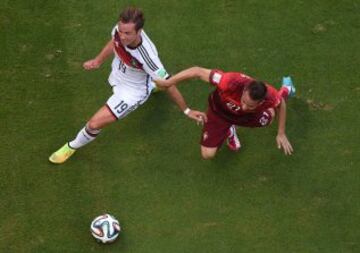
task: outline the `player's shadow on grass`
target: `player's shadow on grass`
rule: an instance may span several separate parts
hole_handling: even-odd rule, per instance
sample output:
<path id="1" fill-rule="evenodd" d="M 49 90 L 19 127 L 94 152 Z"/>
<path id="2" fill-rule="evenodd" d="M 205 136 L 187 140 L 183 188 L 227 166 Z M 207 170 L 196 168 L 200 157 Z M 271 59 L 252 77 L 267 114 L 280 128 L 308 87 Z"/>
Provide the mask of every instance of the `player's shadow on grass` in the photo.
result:
<path id="1" fill-rule="evenodd" d="M 157 92 L 159 93 L 152 94 L 148 100 L 145 104 L 138 108 L 139 112 L 135 111 L 136 115 L 131 115 L 136 117 L 132 120 L 136 120 L 136 124 L 132 124 L 132 126 L 137 133 L 143 136 L 144 141 L 152 140 L 154 135 L 157 138 L 162 138 L 161 136 L 166 133 L 164 131 L 169 131 L 166 126 L 168 125 L 169 121 L 174 121 L 179 115 L 172 112 L 173 111 L 171 107 L 174 106 L 173 104 L 164 92 Z"/>
<path id="2" fill-rule="evenodd" d="M 131 114 L 129 118 L 124 127 L 127 132 L 136 135 L 130 138 L 140 139 L 146 145 L 150 145 L 152 152 L 164 152 L 164 148 L 167 151 L 177 149 L 183 139 L 188 139 L 189 143 L 191 140 L 191 135 L 195 134 L 195 132 L 189 130 L 193 128 L 191 120 L 187 118 L 169 98 L 165 92 L 160 92 L 158 93 L 152 94 L 148 101 Z"/>
<path id="3" fill-rule="evenodd" d="M 314 146 L 308 144 L 311 144 L 311 136 L 309 136 L 309 129 L 314 127 L 314 123 L 316 116 L 310 112 L 309 106 L 305 100 L 301 98 L 295 98 L 290 101 L 288 105 L 287 128 L 287 132 L 291 139 L 294 144 L 295 153 L 297 149 L 300 151 L 304 148 L 308 149 L 309 148 L 314 148 Z"/>

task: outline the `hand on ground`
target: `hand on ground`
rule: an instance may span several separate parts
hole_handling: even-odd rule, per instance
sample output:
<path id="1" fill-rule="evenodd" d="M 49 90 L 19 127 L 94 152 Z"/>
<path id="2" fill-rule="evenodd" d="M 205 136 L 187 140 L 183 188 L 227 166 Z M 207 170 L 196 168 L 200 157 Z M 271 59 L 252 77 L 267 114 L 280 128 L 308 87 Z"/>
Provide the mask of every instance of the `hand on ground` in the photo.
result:
<path id="1" fill-rule="evenodd" d="M 284 134 L 278 134 L 276 138 L 276 141 L 279 149 L 283 149 L 285 155 L 291 155 L 293 152 L 293 148 L 291 144 L 288 140 L 286 135 Z"/>

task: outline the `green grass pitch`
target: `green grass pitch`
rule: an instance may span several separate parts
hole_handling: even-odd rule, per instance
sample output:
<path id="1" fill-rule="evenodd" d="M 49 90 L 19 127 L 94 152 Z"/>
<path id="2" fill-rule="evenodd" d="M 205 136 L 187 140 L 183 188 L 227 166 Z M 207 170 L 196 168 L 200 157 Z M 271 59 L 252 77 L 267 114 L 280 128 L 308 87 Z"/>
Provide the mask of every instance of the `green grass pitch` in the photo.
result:
<path id="1" fill-rule="evenodd" d="M 145 253 L 191 253 L 196 252 L 249 253 L 341 253 L 360 252 L 360 118 L 358 110 L 360 106 L 360 2 L 356 0 L 293 0 L 207 0 L 99 1 L 1 0 L 0 5 L 0 158 L 0 252 L 67 253 L 110 252 Z M 238 129 L 243 147 L 237 155 L 223 148 L 214 161 L 201 161 L 198 143 L 201 129 L 183 115 L 164 93 L 153 95 L 147 103 L 124 120 L 105 129 L 95 142 L 82 149 L 64 165 L 54 166 L 48 162 L 48 156 L 76 134 L 86 121 L 106 100 L 111 92 L 107 83 L 110 61 L 93 73 L 82 70 L 82 63 L 96 55 L 108 39 L 120 9 L 129 4 L 135 4 L 144 10 L 146 17 L 145 29 L 156 45 L 166 69 L 172 73 L 194 65 L 243 72 L 278 86 L 282 76 L 290 73 L 297 86 L 297 97 L 288 102 L 287 134 L 295 149 L 294 156 L 284 156 L 275 146 L 276 124 L 266 129 Z M 108 211 L 119 219 L 124 230 L 113 245 L 99 245 L 90 235 L 89 226 L 93 217 Z M 211 87 L 197 80 L 179 86 L 190 107 L 204 110 Z"/>

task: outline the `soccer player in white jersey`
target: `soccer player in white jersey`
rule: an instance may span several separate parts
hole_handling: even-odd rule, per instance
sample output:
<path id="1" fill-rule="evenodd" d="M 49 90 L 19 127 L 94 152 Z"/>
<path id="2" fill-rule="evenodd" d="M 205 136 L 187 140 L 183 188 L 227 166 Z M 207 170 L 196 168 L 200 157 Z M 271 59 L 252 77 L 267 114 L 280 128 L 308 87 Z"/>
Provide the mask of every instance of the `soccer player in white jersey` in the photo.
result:
<path id="1" fill-rule="evenodd" d="M 83 65 L 84 69 L 91 70 L 99 68 L 104 61 L 109 57 L 114 54 L 114 58 L 112 64 L 112 70 L 108 80 L 110 85 L 112 86 L 113 94 L 107 101 L 90 119 L 73 140 L 67 143 L 49 157 L 50 162 L 58 164 L 65 162 L 78 149 L 94 140 L 103 128 L 119 119 L 122 119 L 141 105 L 149 98 L 152 90 L 156 87 L 152 80 L 157 79 L 167 79 L 169 76 L 162 64 L 159 58 L 158 53 L 154 45 L 143 30 L 144 18 L 142 11 L 135 7 L 127 7 L 120 14 L 119 21 L 112 31 L 112 38 L 95 58 L 87 61 Z M 174 86 L 167 90 L 168 94 L 178 106 L 188 117 L 201 123 L 207 117 L 204 113 L 194 110 L 190 110 L 187 106 L 180 92 Z"/>

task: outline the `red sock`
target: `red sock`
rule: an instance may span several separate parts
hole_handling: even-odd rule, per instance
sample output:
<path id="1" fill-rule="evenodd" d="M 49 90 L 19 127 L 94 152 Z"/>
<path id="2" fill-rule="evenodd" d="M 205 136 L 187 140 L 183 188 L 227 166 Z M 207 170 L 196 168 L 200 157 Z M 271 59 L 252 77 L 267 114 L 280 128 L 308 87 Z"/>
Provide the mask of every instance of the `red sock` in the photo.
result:
<path id="1" fill-rule="evenodd" d="M 289 90 L 285 87 L 281 87 L 279 91 L 278 90 L 278 95 L 285 99 L 285 100 L 287 99 L 289 94 Z"/>

